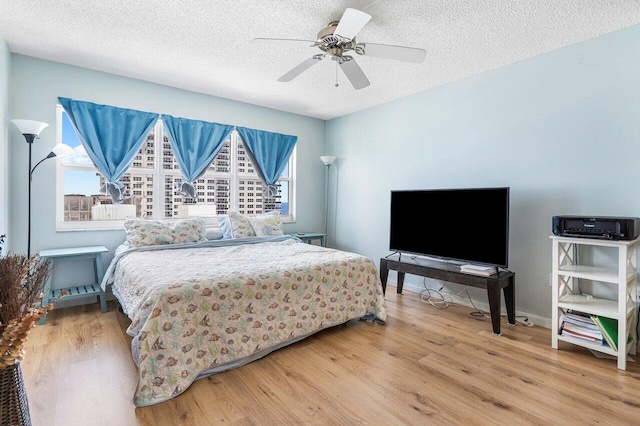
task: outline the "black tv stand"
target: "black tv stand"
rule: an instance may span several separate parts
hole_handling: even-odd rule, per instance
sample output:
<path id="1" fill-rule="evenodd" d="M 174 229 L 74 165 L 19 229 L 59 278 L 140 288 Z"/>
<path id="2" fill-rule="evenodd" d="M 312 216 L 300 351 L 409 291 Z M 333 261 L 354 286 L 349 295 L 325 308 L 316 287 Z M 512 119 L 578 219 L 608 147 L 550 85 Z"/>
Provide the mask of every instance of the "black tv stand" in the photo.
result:
<path id="1" fill-rule="evenodd" d="M 475 287 L 487 289 L 493 333 L 500 335 L 500 322 L 501 300 L 500 289 L 503 290 L 508 321 L 510 325 L 515 325 L 515 273 L 508 271 L 500 271 L 496 274 L 489 276 L 474 275 L 461 272 L 459 265 L 431 259 L 419 258 L 405 254 L 398 253 L 380 259 L 380 277 L 385 294 L 389 270 L 394 270 L 398 272 L 397 285 L 397 293 L 402 294 L 405 273 L 427 277 L 440 280 Z"/>

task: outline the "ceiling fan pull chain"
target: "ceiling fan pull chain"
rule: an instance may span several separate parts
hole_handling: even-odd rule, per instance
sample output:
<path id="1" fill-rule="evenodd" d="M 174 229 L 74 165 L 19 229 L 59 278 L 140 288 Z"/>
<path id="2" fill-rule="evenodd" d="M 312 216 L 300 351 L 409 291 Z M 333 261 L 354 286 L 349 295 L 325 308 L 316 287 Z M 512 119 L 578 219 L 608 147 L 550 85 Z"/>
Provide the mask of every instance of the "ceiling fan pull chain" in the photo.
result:
<path id="1" fill-rule="evenodd" d="M 338 81 L 338 61 L 336 61 L 336 80 L 335 87 L 338 87 L 339 86 Z"/>

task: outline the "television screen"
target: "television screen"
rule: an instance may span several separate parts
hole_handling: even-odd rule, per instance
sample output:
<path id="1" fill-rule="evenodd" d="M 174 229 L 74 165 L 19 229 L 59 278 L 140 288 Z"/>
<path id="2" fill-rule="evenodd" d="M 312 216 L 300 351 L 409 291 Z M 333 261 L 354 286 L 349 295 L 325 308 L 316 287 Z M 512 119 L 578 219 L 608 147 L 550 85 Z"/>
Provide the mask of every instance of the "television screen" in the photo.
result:
<path id="1" fill-rule="evenodd" d="M 405 190 L 391 191 L 390 232 L 390 250 L 466 262 L 508 268 L 509 226 L 509 187 L 496 188 L 445 189 L 425 190 Z"/>

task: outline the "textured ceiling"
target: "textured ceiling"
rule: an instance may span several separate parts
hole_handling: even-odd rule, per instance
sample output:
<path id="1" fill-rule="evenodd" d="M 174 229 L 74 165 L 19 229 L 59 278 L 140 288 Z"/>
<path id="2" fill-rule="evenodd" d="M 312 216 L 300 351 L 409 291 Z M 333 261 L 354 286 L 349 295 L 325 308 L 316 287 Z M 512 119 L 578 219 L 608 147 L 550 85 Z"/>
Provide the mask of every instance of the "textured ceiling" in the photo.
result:
<path id="1" fill-rule="evenodd" d="M 604 34 L 640 23 L 640 0 L 350 0 L 299 1 L 287 0 L 108 0 L 0 0 L 0 29 L 11 52 L 102 71 L 323 119 L 329 119 L 367 108 Z M 335 88 L 336 62 L 324 60 L 288 83 L 277 82 L 281 75 L 319 51 L 307 46 L 282 46 L 249 44 L 252 38 L 283 38 L 315 40 L 317 33 L 331 21 L 339 19 L 347 7 L 366 11 L 373 18 L 358 34 L 357 41 L 415 47 L 426 49 L 426 60 L 420 64 L 357 56 L 356 60 L 372 84 L 356 91 L 342 73 L 338 73 L 339 86 Z"/>

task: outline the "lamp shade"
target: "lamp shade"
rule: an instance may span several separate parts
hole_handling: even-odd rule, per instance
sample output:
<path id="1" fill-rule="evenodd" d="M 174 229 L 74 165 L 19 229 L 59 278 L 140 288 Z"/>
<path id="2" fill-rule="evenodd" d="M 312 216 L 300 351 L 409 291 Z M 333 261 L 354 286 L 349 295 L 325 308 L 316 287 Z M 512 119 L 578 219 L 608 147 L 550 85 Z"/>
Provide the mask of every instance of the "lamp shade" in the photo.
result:
<path id="1" fill-rule="evenodd" d="M 22 119 L 12 119 L 12 123 L 17 126 L 20 131 L 23 135 L 29 134 L 38 136 L 44 128 L 45 128 L 49 125 L 46 123 L 32 120 Z"/>
<path id="2" fill-rule="evenodd" d="M 75 154 L 75 150 L 73 148 L 68 145 L 60 143 L 60 144 L 55 145 L 55 146 L 52 151 L 52 152 L 56 157 L 60 157 L 61 158 L 71 156 Z"/>
<path id="3" fill-rule="evenodd" d="M 334 156 L 321 156 L 320 158 L 323 163 L 328 166 L 332 164 L 335 161 L 336 157 Z"/>

